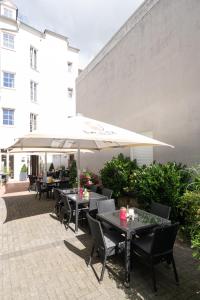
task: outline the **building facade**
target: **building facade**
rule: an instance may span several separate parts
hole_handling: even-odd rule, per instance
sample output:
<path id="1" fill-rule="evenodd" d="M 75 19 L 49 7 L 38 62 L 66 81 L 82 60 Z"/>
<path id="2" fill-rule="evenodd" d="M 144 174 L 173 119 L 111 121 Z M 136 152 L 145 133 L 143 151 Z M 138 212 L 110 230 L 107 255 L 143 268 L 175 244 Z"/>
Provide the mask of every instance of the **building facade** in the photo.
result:
<path id="1" fill-rule="evenodd" d="M 28 158 L 18 154 L 8 156 L 3 149 L 14 142 L 15 139 L 35 130 L 39 130 L 50 122 L 55 122 L 64 117 L 75 114 L 75 80 L 78 75 L 79 59 L 79 49 L 72 47 L 69 43 L 68 38 L 48 30 L 41 32 L 34 28 L 22 22 L 18 18 L 18 10 L 12 1 L 4 0 L 0 0 L 0 7 L 0 79 L 0 127 L 1 171 L 6 168 L 17 180 L 21 166 L 24 162 L 29 165 L 32 160 L 30 168 L 34 168 L 33 172 L 37 174 L 39 166 L 39 162 L 37 157 Z"/>
<path id="2" fill-rule="evenodd" d="M 107 122 L 141 133 L 146 133 L 154 138 L 175 146 L 175 150 L 164 147 L 155 147 L 148 150 L 138 148 L 132 149 L 132 157 L 139 159 L 141 164 L 155 160 L 163 163 L 169 161 L 181 162 L 190 165 L 200 163 L 200 99 L 200 87 L 199 83 L 200 71 L 200 0 L 146 0 L 127 21 L 79 76 L 77 80 L 77 111 L 87 116 Z M 98 169 L 107 158 L 113 156 L 109 153 L 99 153 L 97 158 L 91 157 L 92 165 L 87 162 L 89 168 Z"/>

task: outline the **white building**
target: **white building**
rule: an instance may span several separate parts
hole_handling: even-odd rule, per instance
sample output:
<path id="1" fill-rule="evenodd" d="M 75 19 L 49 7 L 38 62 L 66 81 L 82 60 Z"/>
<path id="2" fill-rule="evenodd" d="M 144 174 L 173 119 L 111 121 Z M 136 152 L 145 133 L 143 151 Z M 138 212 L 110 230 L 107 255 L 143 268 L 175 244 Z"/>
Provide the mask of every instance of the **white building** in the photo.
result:
<path id="1" fill-rule="evenodd" d="M 78 75 L 79 54 L 79 50 L 69 45 L 68 38 L 48 30 L 41 32 L 18 20 L 18 10 L 11 0 L 0 0 L 0 101 L 0 145 L 1 153 L 0 159 L 1 163 L 0 168 L 2 172 L 5 167 L 14 173 L 14 179 L 19 179 L 19 172 L 23 163 L 27 163 L 27 157 L 15 153 L 15 157 L 3 154 L 3 149 L 13 142 L 15 138 L 20 137 L 29 132 L 41 128 L 44 124 L 67 116 L 75 114 L 75 79 Z M 33 156 L 28 159 L 31 163 L 29 172 L 38 173 L 39 161 L 38 157 Z"/>

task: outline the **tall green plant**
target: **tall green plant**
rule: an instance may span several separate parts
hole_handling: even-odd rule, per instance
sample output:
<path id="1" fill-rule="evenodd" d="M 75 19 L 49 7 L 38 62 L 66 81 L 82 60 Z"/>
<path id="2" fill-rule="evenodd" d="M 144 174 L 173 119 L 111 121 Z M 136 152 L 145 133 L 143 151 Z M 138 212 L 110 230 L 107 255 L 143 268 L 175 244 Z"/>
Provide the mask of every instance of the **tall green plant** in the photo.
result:
<path id="1" fill-rule="evenodd" d="M 130 175 L 133 171 L 133 170 L 137 169 L 137 165 L 136 161 L 131 161 L 130 158 L 126 157 L 125 158 L 123 154 L 119 154 L 118 157 L 113 157 L 111 161 L 106 162 L 103 169 L 100 172 L 102 184 L 106 187 L 112 189 L 113 191 L 113 195 L 114 197 L 118 197 L 123 194 L 125 188 L 129 185 L 129 181 Z"/>
<path id="2" fill-rule="evenodd" d="M 50 172 L 54 170 L 54 166 L 53 161 L 50 165 L 49 170 Z"/>
<path id="3" fill-rule="evenodd" d="M 178 207 L 180 212 L 180 217 L 181 217 L 180 221 L 181 223 L 180 227 L 183 234 L 187 239 L 191 241 L 191 245 L 193 249 L 193 256 L 199 259 L 200 259 L 200 192 L 188 191 L 181 197 Z"/>
<path id="4" fill-rule="evenodd" d="M 71 163 L 69 170 L 69 183 L 70 187 L 74 187 L 76 185 L 77 181 L 77 171 L 76 162 L 74 159 Z"/>

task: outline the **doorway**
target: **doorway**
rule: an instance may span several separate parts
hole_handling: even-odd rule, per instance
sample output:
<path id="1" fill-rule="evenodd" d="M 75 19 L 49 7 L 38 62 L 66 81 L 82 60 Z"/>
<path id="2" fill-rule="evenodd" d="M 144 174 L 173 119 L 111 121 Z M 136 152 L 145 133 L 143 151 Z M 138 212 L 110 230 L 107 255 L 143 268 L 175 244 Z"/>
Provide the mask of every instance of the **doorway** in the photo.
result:
<path id="1" fill-rule="evenodd" d="M 30 175 L 38 176 L 39 174 L 39 156 L 37 155 L 31 155 L 30 158 Z"/>

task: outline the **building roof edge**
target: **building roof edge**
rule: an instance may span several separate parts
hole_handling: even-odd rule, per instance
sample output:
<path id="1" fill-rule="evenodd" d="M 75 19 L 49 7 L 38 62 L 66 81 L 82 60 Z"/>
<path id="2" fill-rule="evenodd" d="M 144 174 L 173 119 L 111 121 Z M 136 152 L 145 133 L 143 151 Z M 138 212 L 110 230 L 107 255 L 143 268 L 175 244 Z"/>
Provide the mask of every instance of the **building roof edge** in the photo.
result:
<path id="1" fill-rule="evenodd" d="M 86 67 L 77 78 L 77 83 L 84 79 L 87 74 L 98 65 L 103 58 L 119 43 L 119 41 L 123 39 L 136 25 L 136 24 L 140 22 L 144 17 L 160 0 L 148 0 L 144 1 L 120 28 L 106 44 L 94 58 Z"/>

